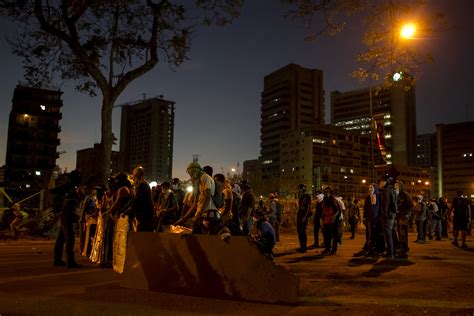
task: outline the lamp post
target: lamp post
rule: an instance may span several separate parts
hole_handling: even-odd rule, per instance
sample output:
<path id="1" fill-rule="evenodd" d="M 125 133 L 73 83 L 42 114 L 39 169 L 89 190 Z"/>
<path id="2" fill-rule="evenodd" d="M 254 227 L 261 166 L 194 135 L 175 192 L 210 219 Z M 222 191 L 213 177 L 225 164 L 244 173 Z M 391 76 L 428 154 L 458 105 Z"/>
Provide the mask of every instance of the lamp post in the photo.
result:
<path id="1" fill-rule="evenodd" d="M 376 128 L 375 127 L 375 123 L 373 113 L 373 106 L 372 83 L 372 75 L 373 74 L 369 73 L 369 107 L 370 123 L 371 125 L 370 130 L 371 138 L 370 136 L 371 142 L 371 175 L 372 182 L 375 182 L 375 171 L 374 148 L 374 136 Z M 400 29 L 399 38 L 406 39 L 412 39 L 416 32 L 416 25 L 411 22 L 403 25 Z M 397 81 L 402 79 L 401 72 L 399 73 L 395 73 L 392 80 Z"/>

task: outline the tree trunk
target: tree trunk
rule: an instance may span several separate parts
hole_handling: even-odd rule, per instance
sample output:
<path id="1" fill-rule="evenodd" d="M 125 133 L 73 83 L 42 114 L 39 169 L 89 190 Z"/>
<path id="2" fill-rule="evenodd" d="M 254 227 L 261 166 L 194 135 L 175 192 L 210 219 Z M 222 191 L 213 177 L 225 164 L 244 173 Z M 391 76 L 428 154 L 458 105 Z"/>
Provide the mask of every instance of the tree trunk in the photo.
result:
<path id="1" fill-rule="evenodd" d="M 111 171 L 111 157 L 112 147 L 114 139 L 112 131 L 112 115 L 113 105 L 116 98 L 104 93 L 102 104 L 101 117 L 101 134 L 100 153 L 98 159 L 98 172 L 97 177 L 102 185 L 107 185 L 107 180 L 110 175 Z"/>

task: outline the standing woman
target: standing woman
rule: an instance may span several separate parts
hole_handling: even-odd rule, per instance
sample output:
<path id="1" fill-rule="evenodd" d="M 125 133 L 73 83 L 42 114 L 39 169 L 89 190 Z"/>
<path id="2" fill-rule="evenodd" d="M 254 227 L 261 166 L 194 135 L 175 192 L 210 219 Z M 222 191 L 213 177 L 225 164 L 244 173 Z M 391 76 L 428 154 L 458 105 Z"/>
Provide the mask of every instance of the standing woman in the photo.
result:
<path id="1" fill-rule="evenodd" d="M 366 225 L 366 244 L 367 246 L 366 251 L 366 255 L 371 255 L 374 253 L 376 234 L 376 225 L 379 215 L 380 200 L 378 187 L 375 183 L 371 183 L 368 187 L 368 193 L 369 193 L 366 197 L 364 205 L 364 218 Z"/>

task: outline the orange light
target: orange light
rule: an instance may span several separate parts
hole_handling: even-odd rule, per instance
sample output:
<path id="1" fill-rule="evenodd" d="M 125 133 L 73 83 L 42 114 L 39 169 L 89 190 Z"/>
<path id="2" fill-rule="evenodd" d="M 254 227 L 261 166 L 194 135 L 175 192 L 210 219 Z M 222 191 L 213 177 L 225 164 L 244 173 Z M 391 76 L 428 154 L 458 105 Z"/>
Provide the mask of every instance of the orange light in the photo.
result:
<path id="1" fill-rule="evenodd" d="M 402 27 L 400 32 L 400 36 L 407 39 L 413 38 L 413 37 L 416 32 L 416 25 L 412 23 L 407 23 L 409 24 L 406 24 Z"/>

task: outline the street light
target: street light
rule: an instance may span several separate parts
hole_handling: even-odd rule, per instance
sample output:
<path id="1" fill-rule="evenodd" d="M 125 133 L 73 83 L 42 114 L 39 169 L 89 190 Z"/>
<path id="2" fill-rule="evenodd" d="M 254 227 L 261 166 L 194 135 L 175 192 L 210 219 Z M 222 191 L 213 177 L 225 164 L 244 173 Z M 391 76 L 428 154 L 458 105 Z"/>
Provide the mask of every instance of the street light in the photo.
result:
<path id="1" fill-rule="evenodd" d="M 375 182 L 375 178 L 374 143 L 375 124 L 373 114 L 372 86 L 372 76 L 370 76 L 369 87 L 369 106 L 370 110 L 371 134 L 371 164 L 372 162 L 371 171 L 371 177 L 373 182 Z M 405 39 L 412 39 L 416 32 L 416 25 L 413 23 L 407 23 L 402 26 L 400 30 L 399 37 Z M 403 72 L 398 72 L 393 74 L 392 79 L 395 83 L 396 82 L 403 79 Z"/>
<path id="2" fill-rule="evenodd" d="M 416 25 L 413 23 L 408 23 L 404 25 L 403 25 L 400 31 L 400 37 L 407 39 L 413 38 L 413 37 L 416 32 Z"/>

